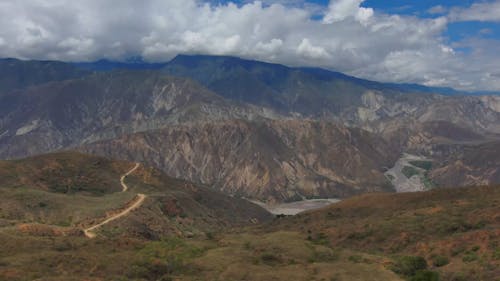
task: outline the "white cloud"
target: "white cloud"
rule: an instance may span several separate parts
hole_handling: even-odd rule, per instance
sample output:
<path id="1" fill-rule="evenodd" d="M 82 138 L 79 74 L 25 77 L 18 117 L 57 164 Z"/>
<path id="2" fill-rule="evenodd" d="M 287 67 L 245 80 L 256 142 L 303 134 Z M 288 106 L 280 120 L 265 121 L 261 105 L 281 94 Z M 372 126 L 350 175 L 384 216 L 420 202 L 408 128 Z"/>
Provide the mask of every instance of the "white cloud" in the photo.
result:
<path id="1" fill-rule="evenodd" d="M 493 30 L 489 28 L 484 28 L 479 30 L 479 34 L 485 35 L 492 34 L 493 32 Z"/>
<path id="2" fill-rule="evenodd" d="M 500 1 L 496 0 L 496 1 L 485 2 L 473 3 L 470 7 L 464 8 L 453 8 L 448 16 L 454 21 L 489 21 L 496 22 L 500 21 Z"/>
<path id="3" fill-rule="evenodd" d="M 324 23 L 332 23 L 342 21 L 346 19 L 351 17 L 362 23 L 366 23 L 373 15 L 374 13 L 373 9 L 369 8 L 360 7 L 361 3 L 365 0 L 331 0 L 329 6 L 328 12 L 323 19 Z"/>
<path id="4" fill-rule="evenodd" d="M 435 14 L 433 15 L 440 14 L 445 14 L 448 10 L 449 9 L 441 5 L 436 5 L 438 6 L 434 6 L 427 10 L 428 13 L 431 14 Z"/>
<path id="5" fill-rule="evenodd" d="M 300 44 L 297 49 L 297 54 L 306 58 L 317 59 L 328 59 L 330 56 L 324 48 L 312 45 L 308 38 L 304 38 Z"/>
<path id="6" fill-rule="evenodd" d="M 259 53 L 268 54 L 272 54 L 278 51 L 283 45 L 283 41 L 280 39 L 273 38 L 273 39 L 266 43 L 260 42 L 259 41 L 256 45 L 256 52 Z"/>
<path id="7" fill-rule="evenodd" d="M 451 44 L 444 41 L 443 34 L 449 21 L 445 16 L 432 19 L 384 14 L 362 6 L 363 0 L 332 0 L 329 6 L 320 11 L 301 0 L 252 2 L 241 5 L 231 4 L 208 4 L 200 0 L 89 0 L 83 1 L 61 0 L 0 0 L 0 57 L 12 57 L 36 59 L 55 59 L 69 61 L 96 60 L 101 58 L 120 59 L 140 55 L 151 61 L 167 61 L 179 53 L 232 55 L 298 66 L 319 66 L 374 80 L 397 82 L 415 82 L 432 85 L 452 86 L 467 89 L 500 90 L 500 77 L 498 73 L 500 42 L 490 40 L 487 45 L 498 52 L 485 51 L 486 43 L 472 40 Z M 473 51 L 467 54 L 456 50 L 469 47 Z M 466 12 L 454 9 L 455 14 L 463 18 Z M 324 15 L 320 20 L 314 20 L 310 18 Z M 470 10 L 482 10 L 473 5 Z"/>

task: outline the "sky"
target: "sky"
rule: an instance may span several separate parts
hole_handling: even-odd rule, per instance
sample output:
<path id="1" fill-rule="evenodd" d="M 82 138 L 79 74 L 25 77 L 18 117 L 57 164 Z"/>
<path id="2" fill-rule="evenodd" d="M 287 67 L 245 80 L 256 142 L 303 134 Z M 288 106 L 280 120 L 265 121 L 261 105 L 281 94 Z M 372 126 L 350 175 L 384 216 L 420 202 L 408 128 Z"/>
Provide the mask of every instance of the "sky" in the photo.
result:
<path id="1" fill-rule="evenodd" d="M 82 1 L 65 0 L 0 0 L 0 57 L 71 61 L 91 61 L 101 59 L 120 60 L 140 56 L 146 61 L 159 62 L 167 61 L 179 54 L 195 54 L 228 55 L 289 65 L 320 67 L 367 79 L 385 82 L 414 83 L 473 91 L 500 91 L 500 0 L 434 0 L 400 0 L 396 1 L 366 0 L 243 0 L 236 1 L 216 0 L 89 0 Z"/>

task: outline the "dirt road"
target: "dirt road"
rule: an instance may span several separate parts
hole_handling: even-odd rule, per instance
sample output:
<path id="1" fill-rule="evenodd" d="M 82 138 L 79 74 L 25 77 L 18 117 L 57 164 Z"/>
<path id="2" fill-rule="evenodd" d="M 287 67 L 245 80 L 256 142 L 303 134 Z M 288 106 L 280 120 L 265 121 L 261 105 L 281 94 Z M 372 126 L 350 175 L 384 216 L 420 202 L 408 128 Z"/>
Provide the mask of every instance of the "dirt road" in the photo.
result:
<path id="1" fill-rule="evenodd" d="M 110 222 L 120 218 L 127 215 L 132 211 L 140 207 L 143 203 L 147 196 L 144 194 L 137 194 L 133 202 L 130 206 L 119 213 L 111 216 L 107 218 L 103 221 L 97 224 L 83 230 L 86 237 L 95 239 L 96 235 L 93 231 L 102 226 Z M 140 165 L 138 162 L 136 165 L 119 179 L 123 188 L 122 192 L 128 191 L 128 187 L 125 182 L 125 178 L 135 171 Z"/>
<path id="2" fill-rule="evenodd" d="M 122 186 L 123 187 L 122 192 L 126 192 L 128 190 L 128 186 L 124 183 L 125 178 L 135 171 L 140 165 L 139 163 L 135 163 L 137 164 L 130 170 L 120 178 L 120 182 Z"/>

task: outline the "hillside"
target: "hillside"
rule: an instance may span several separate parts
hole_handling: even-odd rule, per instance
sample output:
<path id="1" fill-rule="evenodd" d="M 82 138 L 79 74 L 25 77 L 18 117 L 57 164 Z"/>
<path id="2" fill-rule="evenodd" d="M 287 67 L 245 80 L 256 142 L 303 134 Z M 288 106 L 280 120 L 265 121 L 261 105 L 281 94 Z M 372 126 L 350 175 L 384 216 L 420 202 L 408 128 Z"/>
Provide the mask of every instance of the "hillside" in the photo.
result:
<path id="1" fill-rule="evenodd" d="M 261 106 L 271 107 L 286 112 L 297 112 L 309 117 L 328 116 L 334 116 L 348 109 L 361 105 L 361 97 L 367 90 L 382 89 L 389 95 L 393 96 L 400 91 L 378 83 L 355 78 L 339 73 L 319 69 L 303 68 L 292 68 L 281 65 L 248 60 L 232 57 L 220 56 L 180 55 L 170 61 L 162 70 L 175 76 L 188 77 L 194 79 L 220 95 L 228 99 L 246 102 Z"/>
<path id="2" fill-rule="evenodd" d="M 79 68 L 68 63 L 53 61 L 25 61 L 14 59 L 0 59 L 0 96 L 17 89 L 24 89 L 29 87 L 42 84 L 53 81 L 60 81 L 77 78 L 90 74 L 90 72 Z"/>
<path id="3" fill-rule="evenodd" d="M 398 194 L 368 194 L 355 197 L 316 211 L 307 212 L 293 217 L 278 217 L 274 221 L 246 227 L 221 228 L 219 223 L 211 232 L 186 234 L 185 232 L 146 232 L 163 234 L 147 236 L 140 225 L 154 223 L 159 226 L 159 219 L 170 220 L 172 215 L 177 216 L 178 226 L 198 222 L 196 218 L 203 215 L 190 213 L 198 204 L 184 208 L 187 201 L 180 200 L 161 215 L 154 215 L 159 210 L 148 202 L 125 218 L 102 229 L 96 239 L 89 239 L 79 235 L 60 236 L 45 232 L 40 233 L 40 228 L 14 227 L 4 224 L 0 229 L 0 278 L 11 280 L 120 280 L 230 280 L 385 280 L 439 280 L 443 281 L 468 280 L 494 280 L 499 274 L 500 188 L 496 186 L 447 189 L 439 189 L 427 192 Z M 139 179 L 155 177 L 140 168 L 128 181 L 134 192 L 141 190 Z M 227 208 L 218 197 L 210 206 L 219 205 L 233 216 L 236 209 Z M 186 215 L 180 215 L 177 208 L 185 209 Z M 174 193 L 180 199 L 180 193 Z M 155 197 L 151 192 L 149 198 Z"/>
<path id="4" fill-rule="evenodd" d="M 441 160 L 437 166 L 431 171 L 430 176 L 432 180 L 441 186 L 473 185 L 479 183 L 486 185 L 491 185 L 500 182 L 500 142 L 496 141 L 477 145 L 466 145 L 452 148 L 447 150 L 445 154 L 440 157 Z"/>
<path id="5" fill-rule="evenodd" d="M 500 96 L 442 96 L 425 89 L 372 82 L 320 69 L 296 68 L 230 57 L 204 56 L 180 56 L 165 64 L 124 63 L 70 64 L 55 62 L 4 60 L 0 64 L 21 71 L 10 71 L 5 77 L 9 90 L 0 95 L 0 159 L 13 159 L 68 149 L 78 149 L 126 160 L 140 160 L 165 171 L 168 175 L 214 186 L 227 194 L 273 201 L 285 201 L 321 197 L 346 197 L 367 191 L 403 190 L 400 186 L 391 187 L 383 173 L 395 167 L 404 153 L 426 158 L 434 163 L 430 171 L 422 171 L 422 179 L 426 186 L 454 186 L 492 184 L 498 183 L 498 165 L 475 164 L 473 177 L 463 172 L 468 170 L 449 166 L 450 160 L 459 164 L 461 153 L 472 159 L 482 155 L 483 146 L 500 139 Z"/>
<path id="6" fill-rule="evenodd" d="M 305 198 L 344 197 L 369 191 L 391 191 L 392 187 L 384 176 L 382 167 L 389 167 L 400 154 L 380 138 L 365 131 L 327 122 L 291 120 L 255 121 L 238 121 L 212 122 L 173 126 L 160 130 L 144 132 L 112 140 L 93 143 L 78 149 L 86 152 L 124 160 L 144 162 L 161 169 L 171 176 L 202 183 L 215 187 L 228 194 L 268 201 L 290 201 Z"/>
<path id="7" fill-rule="evenodd" d="M 442 121 L 449 124 L 462 126 L 475 132 L 500 134 L 500 112 L 498 108 L 500 97 L 492 96 L 488 99 L 471 96 L 455 96 L 449 97 L 433 93 L 432 89 L 423 87 L 407 87 L 403 85 L 378 83 L 349 76 L 336 72 L 311 68 L 295 68 L 231 57 L 217 56 L 190 56 L 180 55 L 166 65 L 162 70 L 176 76 L 192 78 L 224 98 L 270 108 L 283 113 L 295 113 L 307 118 L 327 120 L 340 120 L 346 124 L 378 132 L 385 132 L 389 124 L 395 121 L 401 126 L 411 130 L 407 123 L 417 120 L 419 124 L 423 122 Z"/>
<path id="8" fill-rule="evenodd" d="M 425 258 L 431 269 L 439 272 L 443 280 L 495 280 L 500 274 L 500 188 L 496 186 L 447 189 L 437 189 L 429 192 L 394 194 L 368 194 L 349 199 L 317 211 L 313 211 L 286 218 L 260 228 L 265 231 L 298 231 L 311 240 L 337 247 L 387 256 L 398 260 L 398 256 L 420 256 Z M 415 279 L 419 280 L 436 280 L 434 279 Z"/>
<path id="9" fill-rule="evenodd" d="M 181 123 L 199 120 L 219 120 L 240 118 L 252 120 L 261 116 L 273 116 L 272 112 L 243 105 L 239 106 L 225 100 L 190 80 L 168 76 L 157 72 L 147 71 L 117 71 L 94 74 L 79 79 L 48 83 L 23 90 L 14 91 L 0 98 L 0 105 L 12 98 L 9 106 L 0 110 L 0 157 L 4 159 L 23 157 L 52 151 L 98 140 L 117 137 L 123 134 L 162 128 L 170 124 Z"/>
<path id="10" fill-rule="evenodd" d="M 138 169 L 126 177 L 130 190 L 123 191 L 120 182 L 121 176 L 134 167 L 133 163 L 108 160 L 104 158 L 71 152 L 65 152 L 20 160 L 0 162 L 0 221 L 2 226 L 11 228 L 20 223 L 39 225 L 44 229 L 44 225 L 65 228 L 71 228 L 75 231 L 98 221 L 132 202 L 138 193 L 145 194 L 147 198 L 142 206 L 123 219 L 115 221 L 101 228 L 104 235 L 124 235 L 150 238 L 168 235 L 201 235 L 214 229 L 218 230 L 228 226 L 242 224 L 269 219 L 270 215 L 263 209 L 246 201 L 228 197 L 206 187 L 167 177 L 157 170 L 140 165 Z"/>

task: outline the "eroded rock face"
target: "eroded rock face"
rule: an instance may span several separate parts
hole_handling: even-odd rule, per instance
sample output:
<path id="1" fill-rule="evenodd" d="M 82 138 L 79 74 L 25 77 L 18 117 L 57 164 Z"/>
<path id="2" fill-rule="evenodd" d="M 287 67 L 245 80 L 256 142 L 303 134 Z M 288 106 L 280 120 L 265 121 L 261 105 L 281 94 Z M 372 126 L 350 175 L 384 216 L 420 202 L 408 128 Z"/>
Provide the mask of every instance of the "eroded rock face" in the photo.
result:
<path id="1" fill-rule="evenodd" d="M 454 146 L 475 145 L 500 139 L 500 97 L 443 96 L 408 88 L 363 80 L 319 69 L 301 69 L 224 57 L 180 57 L 164 69 L 155 71 L 114 71 L 98 73 L 82 72 L 57 63 L 47 68 L 46 63 L 36 63 L 29 68 L 34 79 L 23 84 L 18 75 L 5 76 L 0 87 L 0 159 L 18 158 L 63 149 L 85 146 L 84 150 L 114 157 L 147 162 L 166 171 L 173 176 L 213 185 L 227 193 L 280 201 L 310 196 L 346 196 L 365 191 L 386 189 L 386 181 L 381 172 L 392 167 L 402 152 L 428 156 L 444 166 Z M 477 166 L 477 174 L 490 172 L 488 167 Z M 165 73 L 191 78 L 198 81 L 169 76 Z M 474 176 L 476 184 L 483 183 L 484 179 Z M 459 172 L 443 173 L 447 177 L 452 177 Z M 17 64 L 8 60 L 5 65 Z M 474 183 L 471 177 L 466 183 Z"/>
<path id="2" fill-rule="evenodd" d="M 483 96 L 479 98 L 485 105 L 496 112 L 500 113 L 500 96 Z"/>
<path id="3" fill-rule="evenodd" d="M 25 157 L 104 139 L 114 138 L 124 134 L 157 129 L 170 124 L 184 123 L 196 120 L 220 120 L 238 118 L 250 120 L 263 117 L 273 117 L 274 113 L 268 109 L 242 105 L 238 106 L 230 103 L 194 82 L 186 79 L 170 77 L 160 73 L 144 71 L 118 71 L 109 73 L 101 73 L 74 80 L 50 83 L 22 90 L 15 91 L 0 97 L 0 103 L 10 102 L 9 108 L 0 108 L 0 159 Z"/>
<path id="4" fill-rule="evenodd" d="M 113 140 L 94 143 L 83 147 L 84 151 L 111 157 L 145 162 L 160 168 L 172 176 L 212 185 L 227 193 L 266 200 L 277 201 L 296 199 L 303 197 L 342 197 L 366 191 L 383 190 L 391 190 L 380 167 L 389 166 L 398 154 L 387 153 L 390 149 L 386 142 L 371 134 L 361 130 L 348 128 L 327 122 L 286 120 L 257 122 L 233 121 L 172 126 L 162 130 L 140 133 Z"/>
<path id="5" fill-rule="evenodd" d="M 439 157 L 440 163 L 430 174 L 431 179 L 440 186 L 449 187 L 457 186 L 492 185 L 500 182 L 500 142 L 497 141 L 484 144 L 476 145 L 471 145 L 455 146 L 447 150 Z"/>

